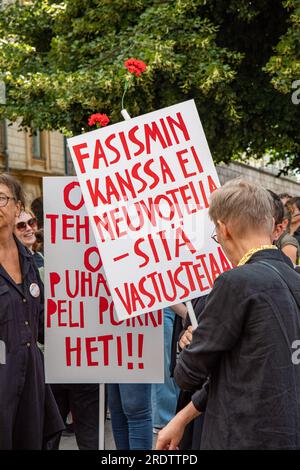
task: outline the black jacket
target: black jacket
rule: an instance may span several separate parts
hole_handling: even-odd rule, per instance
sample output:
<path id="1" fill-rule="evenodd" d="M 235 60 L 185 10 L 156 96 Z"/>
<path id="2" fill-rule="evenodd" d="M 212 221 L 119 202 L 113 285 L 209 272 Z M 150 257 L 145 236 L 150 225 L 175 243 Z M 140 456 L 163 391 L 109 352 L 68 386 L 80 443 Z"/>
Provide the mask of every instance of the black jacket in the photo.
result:
<path id="1" fill-rule="evenodd" d="M 43 287 L 31 255 L 22 244 L 16 240 L 19 252 L 23 283 L 18 287 L 0 264 L 0 340 L 5 344 L 6 354 L 5 364 L 0 364 L 0 449 L 38 449 L 47 448 L 50 439 L 58 432 L 64 428 L 62 420 L 49 385 L 45 385 L 43 358 L 42 353 L 37 345 L 37 340 L 43 343 L 43 325 L 44 303 Z"/>
<path id="2" fill-rule="evenodd" d="M 192 343 L 182 351 L 174 375 L 179 386 L 183 389 L 193 391 L 201 388 L 209 375 L 210 381 L 201 445 L 202 449 L 293 449 L 300 448 L 300 365 L 292 364 L 292 343 L 300 337 L 300 282 L 299 275 L 285 263 L 280 251 L 264 250 L 254 254 L 246 265 L 235 268 L 219 276 L 200 316 L 198 328 L 194 331 Z M 282 273 L 286 283 L 272 270 L 257 261 L 263 260 L 271 264 Z"/>

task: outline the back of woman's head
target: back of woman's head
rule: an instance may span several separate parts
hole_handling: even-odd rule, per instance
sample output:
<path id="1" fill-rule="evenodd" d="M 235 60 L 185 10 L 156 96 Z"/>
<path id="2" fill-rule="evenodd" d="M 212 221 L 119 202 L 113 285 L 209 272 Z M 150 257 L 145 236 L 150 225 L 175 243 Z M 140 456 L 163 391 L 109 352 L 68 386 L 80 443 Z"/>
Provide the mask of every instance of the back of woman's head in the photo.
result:
<path id="1" fill-rule="evenodd" d="M 286 204 L 287 208 L 291 209 L 294 204 L 300 212 L 300 197 L 294 197 L 290 199 L 289 199 Z"/>
<path id="2" fill-rule="evenodd" d="M 237 236 L 243 235 L 247 232 L 256 232 L 260 233 L 263 231 L 271 235 L 273 227 L 273 218 L 274 208 L 273 199 L 266 189 L 261 186 L 245 180 L 241 178 L 237 178 L 227 182 L 225 185 L 219 188 L 212 194 L 211 199 L 209 213 L 211 219 L 216 225 L 218 220 L 231 224 Z"/>

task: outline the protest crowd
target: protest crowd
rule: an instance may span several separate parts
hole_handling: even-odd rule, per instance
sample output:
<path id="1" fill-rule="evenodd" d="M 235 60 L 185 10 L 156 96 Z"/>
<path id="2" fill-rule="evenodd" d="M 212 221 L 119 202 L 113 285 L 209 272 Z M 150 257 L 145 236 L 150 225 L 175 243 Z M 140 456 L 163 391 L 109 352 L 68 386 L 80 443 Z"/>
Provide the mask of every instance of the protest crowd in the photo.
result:
<path id="1" fill-rule="evenodd" d="M 300 449 L 300 208 L 300 196 L 283 193 L 278 195 L 256 184 L 237 178 L 214 190 L 209 200 L 209 216 L 215 226 L 215 233 L 209 235 L 223 250 L 232 267 L 216 277 L 210 294 L 196 296 L 192 302 L 198 326 L 192 327 L 186 302 L 169 306 L 163 310 L 164 342 L 164 383 L 110 383 L 106 385 L 106 415 L 111 421 L 116 448 L 120 450 L 152 449 L 155 434 L 157 450 L 244 449 Z M 38 220 L 32 208 L 26 206 L 26 199 L 20 183 L 14 177 L 3 173 L 0 177 L 0 341 L 5 344 L 6 359 L 0 362 L 0 450 L 27 449 L 53 450 L 59 448 L 62 433 L 74 433 L 80 450 L 98 450 L 99 434 L 99 385 L 91 383 L 46 383 L 44 369 L 44 281 L 43 220 Z"/>

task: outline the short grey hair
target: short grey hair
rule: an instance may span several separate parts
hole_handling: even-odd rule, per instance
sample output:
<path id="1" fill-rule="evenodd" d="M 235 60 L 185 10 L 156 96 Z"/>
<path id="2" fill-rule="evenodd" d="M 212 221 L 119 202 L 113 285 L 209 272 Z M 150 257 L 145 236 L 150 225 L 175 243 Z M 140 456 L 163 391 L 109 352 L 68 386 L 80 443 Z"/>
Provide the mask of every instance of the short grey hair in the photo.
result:
<path id="1" fill-rule="evenodd" d="M 218 220 L 227 223 L 233 223 L 237 236 L 248 231 L 253 232 L 258 231 L 260 234 L 263 230 L 271 235 L 273 227 L 273 214 L 274 210 L 272 198 L 268 191 L 261 186 L 247 181 L 241 178 L 237 178 L 229 181 L 223 186 L 214 191 L 211 197 L 209 216 L 216 225 Z"/>

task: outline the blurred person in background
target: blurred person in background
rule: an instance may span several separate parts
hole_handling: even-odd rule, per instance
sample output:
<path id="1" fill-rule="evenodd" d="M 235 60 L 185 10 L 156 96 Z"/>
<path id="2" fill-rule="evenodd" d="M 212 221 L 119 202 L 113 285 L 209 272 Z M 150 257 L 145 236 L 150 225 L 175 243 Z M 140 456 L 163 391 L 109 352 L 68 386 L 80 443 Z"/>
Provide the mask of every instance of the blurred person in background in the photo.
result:
<path id="1" fill-rule="evenodd" d="M 292 216 L 290 211 L 284 206 L 284 214 L 282 224 L 284 230 L 277 240 L 275 240 L 275 244 L 284 254 L 290 258 L 294 266 L 299 265 L 300 249 L 299 244 L 296 238 L 290 234 L 290 227 Z"/>
<path id="2" fill-rule="evenodd" d="M 292 197 L 289 193 L 280 193 L 278 196 L 280 199 L 283 205 L 285 206 L 286 204 Z"/>
<path id="3" fill-rule="evenodd" d="M 36 236 L 37 232 L 37 220 L 33 212 L 29 209 L 25 208 L 16 219 L 15 228 L 14 232 L 17 237 L 20 241 L 30 252 L 39 271 L 42 281 L 44 281 L 44 257 L 42 253 L 36 250 L 37 246 L 37 240 Z"/>
<path id="4" fill-rule="evenodd" d="M 287 193 L 283 193 L 278 196 L 281 198 L 283 204 L 288 208 L 288 204 L 291 199 L 296 199 Z M 294 231 L 293 235 L 296 239 L 300 247 L 300 227 L 299 227 Z M 291 210 L 290 208 L 289 210 Z"/>
<path id="5" fill-rule="evenodd" d="M 291 235 L 295 237 L 300 245 L 300 197 L 294 197 L 290 199 L 289 199 L 286 204 L 287 209 L 290 210 L 292 218 L 291 220 L 290 231 Z"/>
<path id="6" fill-rule="evenodd" d="M 44 216 L 43 211 L 43 197 L 41 196 L 32 201 L 31 206 L 31 210 L 35 215 L 37 219 L 38 230 L 42 229 L 44 220 L 43 219 Z"/>
<path id="7" fill-rule="evenodd" d="M 290 212 L 284 206 L 280 197 L 273 192 L 268 190 L 273 200 L 273 215 L 275 224 L 272 237 L 274 245 L 276 245 L 292 262 L 294 266 L 298 264 L 299 256 L 299 246 L 297 240 L 289 233 L 289 229 L 291 218 Z"/>
<path id="8" fill-rule="evenodd" d="M 44 229 L 40 228 L 42 229 L 38 229 L 35 233 L 36 238 L 36 242 L 33 246 L 32 248 L 34 252 L 38 252 L 43 255 L 44 255 Z"/>
<path id="9" fill-rule="evenodd" d="M 70 434 L 70 427 L 67 423 L 67 418 L 71 413 L 72 419 L 72 430 L 74 430 L 76 440 L 79 450 L 98 450 L 99 446 L 99 384 L 92 384 L 70 383 L 68 384 L 51 384 L 51 388 L 57 403 L 62 418 Z M 60 443 L 61 435 L 58 435 L 54 443 L 54 448 L 58 450 Z"/>

